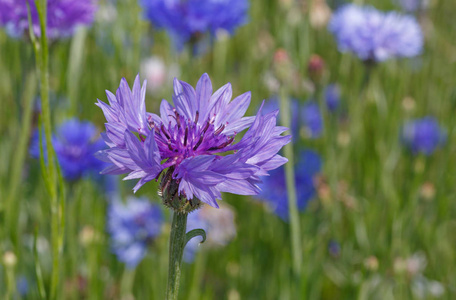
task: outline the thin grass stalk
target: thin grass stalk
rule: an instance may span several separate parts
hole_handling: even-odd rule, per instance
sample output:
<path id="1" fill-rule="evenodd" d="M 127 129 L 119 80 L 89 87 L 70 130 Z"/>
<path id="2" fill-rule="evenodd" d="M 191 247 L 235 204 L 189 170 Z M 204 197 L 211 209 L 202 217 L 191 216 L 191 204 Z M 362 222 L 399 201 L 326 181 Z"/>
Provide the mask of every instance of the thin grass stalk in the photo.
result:
<path id="1" fill-rule="evenodd" d="M 34 45 L 35 52 L 40 81 L 40 90 L 42 110 L 42 122 L 44 130 L 46 144 L 47 166 L 44 171 L 44 178 L 47 189 L 50 195 L 51 219 L 52 268 L 50 294 L 50 299 L 57 299 L 60 273 L 60 255 L 63 243 L 63 215 L 62 211 L 63 207 L 63 189 L 58 190 L 58 184 L 63 188 L 63 183 L 61 175 L 56 165 L 55 153 L 52 144 L 52 135 L 51 116 L 49 98 L 49 52 L 47 34 L 47 0 L 42 0 L 36 3 L 35 1 L 40 23 L 40 38 L 39 43 L 35 38 L 32 27 L 30 7 L 28 7 L 29 23 L 29 28 L 31 39 Z"/>
<path id="2" fill-rule="evenodd" d="M 297 204 L 297 198 L 295 185 L 293 144 L 291 143 L 284 146 L 284 156 L 289 160 L 285 165 L 286 185 L 287 189 L 289 206 L 289 214 L 291 237 L 291 243 L 293 267 L 294 274 L 298 277 L 301 272 L 302 258 L 301 230 L 300 225 L 299 214 Z M 285 86 L 280 89 L 280 118 L 283 126 L 291 129 L 291 122 L 290 117 L 291 115 L 289 99 Z"/>

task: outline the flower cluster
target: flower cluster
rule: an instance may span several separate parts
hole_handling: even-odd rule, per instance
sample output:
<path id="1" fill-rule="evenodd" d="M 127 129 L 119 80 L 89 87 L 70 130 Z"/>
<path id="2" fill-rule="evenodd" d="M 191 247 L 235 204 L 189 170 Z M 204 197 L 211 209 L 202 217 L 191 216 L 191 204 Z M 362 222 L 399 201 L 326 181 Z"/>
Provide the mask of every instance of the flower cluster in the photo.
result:
<path id="1" fill-rule="evenodd" d="M 106 132 L 101 134 L 110 148 L 99 152 L 98 157 L 111 165 L 102 172 L 106 174 L 130 174 L 124 179 L 140 179 L 134 188 L 135 192 L 147 182 L 161 177 L 161 191 L 166 205 L 178 211 L 182 208 L 192 210 L 199 206 L 199 200 L 214 207 L 218 207 L 216 200 L 221 198 L 221 192 L 227 192 L 243 195 L 254 195 L 259 193 L 260 176 L 265 176 L 271 170 L 283 165 L 287 159 L 277 154 L 282 147 L 290 141 L 290 137 L 281 135 L 287 128 L 276 126 L 277 110 L 263 116 L 260 109 L 255 117 L 243 117 L 250 103 L 250 92 L 244 93 L 231 101 L 232 93 L 231 84 L 227 84 L 212 94 L 212 86 L 208 75 L 204 74 L 197 83 L 196 90 L 186 82 L 175 79 L 173 99 L 174 107 L 165 100 L 161 101 L 160 116 L 146 111 L 145 104 L 146 83 L 141 87 L 138 75 L 131 91 L 126 80 L 122 79 L 116 95 L 106 91 L 110 106 L 99 100 L 97 104 L 103 111 L 107 120 Z M 234 143 L 237 133 L 249 128 L 238 143 Z"/>
<path id="2" fill-rule="evenodd" d="M 421 29 L 414 17 L 400 14 L 396 12 L 383 13 L 370 6 L 362 7 L 351 3 L 340 8 L 333 16 L 329 25 L 329 29 L 336 39 L 338 44 L 339 50 L 343 52 L 349 51 L 357 55 L 361 60 L 371 62 L 380 62 L 391 58 L 400 57 L 412 57 L 421 53 L 423 45 L 423 37 Z"/>
<path id="3" fill-rule="evenodd" d="M 314 177 L 320 172 L 322 163 L 320 157 L 317 153 L 310 150 L 305 150 L 300 153 L 297 164 L 295 167 L 295 183 L 297 194 L 297 206 L 300 211 L 304 210 L 307 205 L 308 201 L 314 197 L 316 191 L 314 183 Z M 284 220 L 288 220 L 289 215 L 288 196 L 287 192 L 284 168 L 282 167 L 271 172 L 269 177 L 267 177 L 261 185 L 262 191 L 258 197 L 266 202 L 270 207 L 274 213 Z"/>
<path id="4" fill-rule="evenodd" d="M 200 228 L 205 230 L 207 237 L 205 244 L 209 247 L 222 247 L 227 245 L 236 235 L 236 227 L 234 221 L 234 213 L 230 207 L 226 205 L 221 205 L 219 210 L 209 210 L 207 206 L 193 212 L 188 215 L 187 226 L 187 231 Z M 185 261 L 189 263 L 192 262 L 200 244 L 200 238 L 197 237 L 190 240 L 185 248 L 183 257 Z"/>
<path id="5" fill-rule="evenodd" d="M 57 134 L 52 136 L 52 143 L 59 163 L 62 170 L 63 176 L 65 179 L 73 181 L 87 175 L 98 174 L 106 165 L 94 157 L 94 154 L 100 150 L 106 148 L 101 138 L 97 138 L 98 131 L 94 125 L 87 121 L 80 121 L 76 119 L 70 119 L 59 126 L 57 130 Z M 38 129 L 33 134 L 30 150 L 31 157 L 40 158 L 40 142 Z M 46 153 L 46 146 L 44 138 L 43 141 L 43 149 Z"/>
<path id="6" fill-rule="evenodd" d="M 199 35 L 208 33 L 213 34 L 220 29 L 233 33 L 236 28 L 242 25 L 246 22 L 248 9 L 249 5 L 247 0 L 189 0 L 185 1 L 181 0 L 141 0 L 142 6 L 144 7 L 145 13 L 148 19 L 159 28 L 165 28 L 179 45 L 193 39 L 197 39 Z"/>
<path id="7" fill-rule="evenodd" d="M 47 0 L 47 36 L 51 39 L 55 39 L 72 35 L 77 25 L 90 25 L 94 19 L 96 8 L 96 0 Z M 8 32 L 13 36 L 19 37 L 24 34 L 28 35 L 29 24 L 28 22 L 27 1 L 30 5 L 34 35 L 40 36 L 40 25 L 35 0 L 0 0 L 0 26 L 5 26 Z"/>
<path id="8" fill-rule="evenodd" d="M 151 203 L 146 199 L 130 197 L 125 204 L 119 200 L 115 200 L 110 203 L 108 213 L 107 228 L 111 238 L 111 246 L 118 259 L 126 264 L 128 268 L 134 268 L 142 260 L 146 253 L 148 244 L 161 233 L 161 228 L 163 221 L 163 216 L 159 205 Z"/>
<path id="9" fill-rule="evenodd" d="M 436 148 L 444 143 L 446 139 L 446 132 L 439 125 L 436 119 L 432 117 L 424 117 L 424 118 L 411 121 L 405 124 L 403 128 L 401 137 L 404 144 L 414 153 L 422 153 L 426 155 L 431 155 L 436 149 Z"/>

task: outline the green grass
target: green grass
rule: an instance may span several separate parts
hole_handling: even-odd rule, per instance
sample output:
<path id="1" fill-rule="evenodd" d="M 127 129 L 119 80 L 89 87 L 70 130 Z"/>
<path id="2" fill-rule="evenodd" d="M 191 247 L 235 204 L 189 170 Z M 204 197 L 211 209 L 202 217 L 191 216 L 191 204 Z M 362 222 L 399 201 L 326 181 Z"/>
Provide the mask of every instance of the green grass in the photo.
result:
<path id="1" fill-rule="evenodd" d="M 295 83 L 290 85 L 290 95 L 303 102 L 314 95 L 308 88 L 307 63 L 311 54 L 318 53 L 326 62 L 325 83 L 337 82 L 342 89 L 344 115 L 325 114 L 324 136 L 316 140 L 299 139 L 294 148 L 306 147 L 317 151 L 323 156 L 324 166 L 320 177 L 318 195 L 300 215 L 303 265 L 298 283 L 294 280 L 289 225 L 270 213 L 265 206 L 250 198 L 226 194 L 223 199 L 236 210 L 237 237 L 223 249 L 206 249 L 204 243 L 194 263 L 183 265 L 180 299 L 297 299 L 295 293 L 300 292 L 303 299 L 418 299 L 416 292 L 419 283 L 437 281 L 444 287 L 443 299 L 454 299 L 456 295 L 456 188 L 456 130 L 456 47 L 454 13 L 456 6 L 452 1 L 434 1 L 427 15 L 420 17 L 427 37 L 424 53 L 416 59 L 386 62 L 374 68 L 369 86 L 361 88 L 364 66 L 351 54 L 340 54 L 332 37 L 325 29 L 315 29 L 310 26 L 307 15 L 302 13 L 294 24 L 289 13 L 296 13 L 299 5 L 288 10 L 274 1 L 252 1 L 249 23 L 228 40 L 218 40 L 205 56 L 192 57 L 187 50 L 180 54 L 174 52 L 167 35 L 154 31 L 148 23 L 138 18 L 139 8 L 133 0 L 119 1 L 117 21 L 109 26 L 98 22 L 83 35 L 83 51 L 79 58 L 71 52 L 73 39 L 50 44 L 50 83 L 53 127 L 72 116 L 93 121 L 102 131 L 104 116 L 94 104 L 97 98 L 105 100 L 104 89 L 115 91 L 122 76 L 131 82 L 139 71 L 142 59 L 152 55 L 160 55 L 168 64 L 177 63 L 180 67 L 180 79 L 194 85 L 202 73 L 208 72 L 215 88 L 231 81 L 235 95 L 252 90 L 252 103 L 248 113 L 254 114 L 261 100 L 273 96 L 264 82 L 264 75 L 273 70 L 273 55 L 278 48 L 286 49 L 293 64 Z M 45 287 L 49 288 L 51 276 L 50 206 L 38 162 L 27 156 L 15 199 L 7 202 L 18 147 L 24 122 L 24 107 L 33 86 L 25 84 L 35 66 L 32 46 L 25 40 L 14 40 L 1 31 L 0 36 L 0 224 L 0 255 L 12 250 L 18 262 L 12 269 L 0 264 L 0 297 L 7 297 L 7 276 L 26 276 L 31 289 L 25 299 L 39 299 L 33 251 L 34 231 L 38 230 L 37 250 Z M 66 185 L 65 240 L 59 291 L 61 299 L 125 299 L 131 293 L 137 299 L 163 299 L 165 294 L 168 260 L 169 217 L 162 234 L 150 247 L 148 254 L 135 271 L 128 272 L 110 251 L 105 222 L 107 202 L 92 181 L 84 180 Z M 447 130 L 447 144 L 430 156 L 413 156 L 400 144 L 399 131 L 406 120 L 433 114 Z M 155 93 L 147 93 L 147 111 L 157 111 L 162 98 L 171 100 L 172 89 L 170 80 L 167 88 Z M 428 262 L 416 275 L 404 269 L 404 260 L 420 254 Z M 150 183 L 137 192 L 159 203 L 156 184 Z M 335 258 L 327 251 L 330 240 L 340 243 L 340 254 Z M 119 182 L 122 196 L 131 195 L 132 182 Z M 403 100 L 406 96 L 414 99 L 414 109 L 404 109 Z M 394 9 L 389 0 L 375 2 L 380 9 Z M 431 186 L 435 192 L 431 198 L 423 196 L 423 187 Z M 12 227 L 8 210 L 17 214 Z M 38 124 L 35 112 L 30 131 Z M 433 299 L 432 294 L 425 294 L 424 299 Z M 83 241 L 83 232 L 90 238 Z"/>

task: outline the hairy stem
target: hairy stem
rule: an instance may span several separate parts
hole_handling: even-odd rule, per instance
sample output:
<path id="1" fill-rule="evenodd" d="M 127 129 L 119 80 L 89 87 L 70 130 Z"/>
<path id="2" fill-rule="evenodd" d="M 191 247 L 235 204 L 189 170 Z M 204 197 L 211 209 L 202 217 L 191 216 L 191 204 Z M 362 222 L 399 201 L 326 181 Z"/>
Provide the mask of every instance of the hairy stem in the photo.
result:
<path id="1" fill-rule="evenodd" d="M 166 295 L 166 300 L 174 300 L 178 298 L 179 285 L 181 270 L 181 264 L 183 253 L 184 248 L 186 243 L 186 233 L 187 219 L 188 213 L 181 213 L 173 212 L 173 219 L 171 229 L 169 248 L 169 266 L 168 281 Z"/>

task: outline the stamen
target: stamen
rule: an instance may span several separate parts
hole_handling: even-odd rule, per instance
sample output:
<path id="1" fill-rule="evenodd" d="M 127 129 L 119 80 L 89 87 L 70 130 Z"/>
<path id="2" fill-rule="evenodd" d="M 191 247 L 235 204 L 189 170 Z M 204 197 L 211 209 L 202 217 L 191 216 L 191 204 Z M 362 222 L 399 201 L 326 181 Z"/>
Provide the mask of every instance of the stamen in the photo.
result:
<path id="1" fill-rule="evenodd" d="M 187 144 L 188 131 L 188 127 L 186 127 L 185 131 L 184 142 L 184 146 L 188 145 Z"/>
<path id="2" fill-rule="evenodd" d="M 209 121 L 208 123 L 207 121 L 206 124 L 203 130 L 203 134 L 206 133 L 206 132 L 208 129 L 210 125 Z"/>
<path id="3" fill-rule="evenodd" d="M 215 147 L 212 147 L 207 150 L 209 151 L 218 150 L 223 148 L 229 145 L 234 141 L 234 137 L 229 138 L 225 143 L 224 143 Z"/>
<path id="4" fill-rule="evenodd" d="M 166 129 L 164 125 L 162 123 L 161 128 L 162 132 L 164 133 L 167 139 L 170 139 L 170 137 L 169 133 Z"/>
<path id="5" fill-rule="evenodd" d="M 202 134 L 199 139 L 197 143 L 193 148 L 194 151 L 197 150 L 197 149 L 201 144 L 203 142 L 204 134 Z"/>
<path id="6" fill-rule="evenodd" d="M 216 135 L 220 134 L 223 130 L 224 130 L 225 126 L 223 123 L 214 133 Z"/>
<path id="7" fill-rule="evenodd" d="M 199 111 L 196 111 L 195 121 L 195 125 L 198 121 L 199 119 Z"/>

